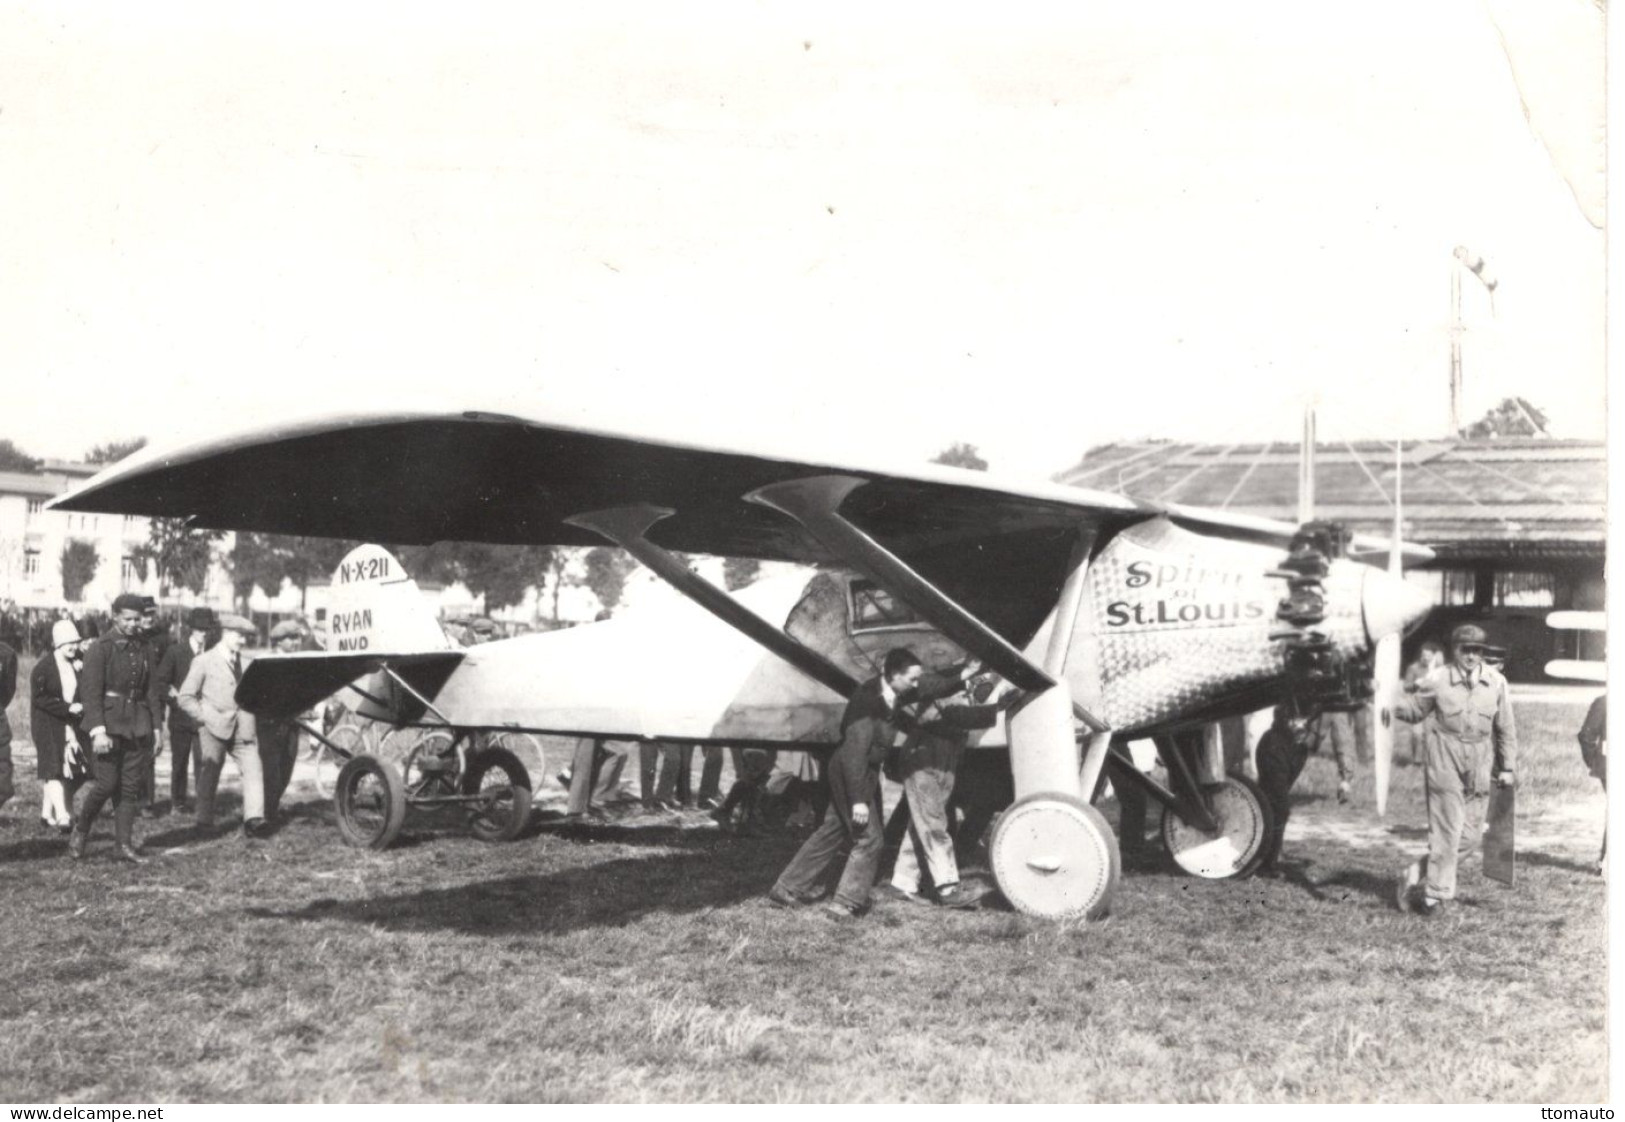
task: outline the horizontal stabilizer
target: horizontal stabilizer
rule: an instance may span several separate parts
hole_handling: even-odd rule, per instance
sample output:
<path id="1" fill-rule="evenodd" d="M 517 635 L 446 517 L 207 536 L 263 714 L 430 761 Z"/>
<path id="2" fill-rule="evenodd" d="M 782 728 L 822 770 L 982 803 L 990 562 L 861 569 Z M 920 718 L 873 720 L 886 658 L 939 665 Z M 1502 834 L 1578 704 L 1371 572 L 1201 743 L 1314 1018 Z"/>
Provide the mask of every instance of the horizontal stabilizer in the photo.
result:
<path id="1" fill-rule="evenodd" d="M 1606 664 L 1601 661 L 1565 659 L 1547 661 L 1544 668 L 1546 674 L 1551 677 L 1590 682 L 1605 683 L 1607 679 Z"/>
<path id="2" fill-rule="evenodd" d="M 1600 632 L 1606 630 L 1606 614 L 1601 611 L 1573 610 L 1562 610 L 1549 613 L 1546 618 L 1547 625 L 1553 629 Z"/>
<path id="3" fill-rule="evenodd" d="M 393 654 L 375 651 L 351 652 L 305 652 L 261 655 L 246 666 L 235 696 L 240 707 L 258 715 L 284 719 L 301 713 L 362 677 L 389 667 L 421 693 L 432 697 L 466 655 L 461 651 L 437 651 Z"/>

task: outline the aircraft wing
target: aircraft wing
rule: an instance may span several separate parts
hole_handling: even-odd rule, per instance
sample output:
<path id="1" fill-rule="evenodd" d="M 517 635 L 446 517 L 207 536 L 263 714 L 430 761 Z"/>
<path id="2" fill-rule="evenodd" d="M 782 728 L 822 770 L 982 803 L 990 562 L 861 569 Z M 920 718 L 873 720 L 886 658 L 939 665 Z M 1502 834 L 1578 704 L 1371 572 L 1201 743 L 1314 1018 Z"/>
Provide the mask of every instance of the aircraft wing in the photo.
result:
<path id="1" fill-rule="evenodd" d="M 1218 512 L 1178 511 L 1112 494 L 1049 483 L 1012 482 L 989 474 L 933 465 L 884 466 L 800 457 L 777 448 L 692 443 L 669 433 L 594 429 L 553 419 L 469 412 L 448 414 L 398 413 L 284 424 L 171 450 L 147 448 L 51 503 L 57 509 L 189 518 L 197 526 L 407 544 L 449 540 L 523 544 L 600 545 L 599 536 L 564 521 L 572 515 L 640 503 L 674 510 L 648 533 L 651 541 L 670 550 L 813 563 L 836 561 L 796 523 L 742 497 L 772 483 L 834 473 L 867 481 L 843 505 L 842 514 L 1014 642 L 1025 641 L 1052 605 L 1081 526 L 1110 530 L 1165 513 L 1206 533 L 1288 543 L 1296 527 Z"/>
<path id="2" fill-rule="evenodd" d="M 443 651 L 403 653 L 316 651 L 258 655 L 245 668 L 235 694 L 238 704 L 254 714 L 286 718 L 305 711 L 361 677 L 376 672 L 387 664 L 421 693 L 433 695 L 465 655 L 464 651 Z"/>

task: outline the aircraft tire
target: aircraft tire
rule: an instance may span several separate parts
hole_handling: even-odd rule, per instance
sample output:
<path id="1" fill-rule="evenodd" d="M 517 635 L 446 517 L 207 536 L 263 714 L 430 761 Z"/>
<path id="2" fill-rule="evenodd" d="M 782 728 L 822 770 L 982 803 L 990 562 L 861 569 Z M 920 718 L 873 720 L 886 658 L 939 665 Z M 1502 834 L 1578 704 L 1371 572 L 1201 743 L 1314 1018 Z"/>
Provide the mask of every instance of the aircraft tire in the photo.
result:
<path id="1" fill-rule="evenodd" d="M 1255 871 L 1262 858 L 1272 821 L 1272 812 L 1259 787 L 1252 781 L 1242 776 L 1228 775 L 1219 783 L 1208 787 L 1209 801 L 1220 830 L 1213 834 L 1185 822 L 1170 808 L 1163 808 L 1161 832 L 1166 852 L 1176 867 L 1187 874 L 1207 879 L 1230 879 L 1246 877 Z"/>
<path id="2" fill-rule="evenodd" d="M 1018 799 L 998 818 L 989 841 L 990 862 L 996 884 L 1013 907 L 1022 913 L 1049 918 L 1100 918 L 1108 913 L 1122 871 L 1117 840 L 1100 812 L 1080 798 L 1062 793 L 1042 792 Z"/>
<path id="3" fill-rule="evenodd" d="M 368 753 L 354 757 L 342 767 L 334 784 L 334 802 L 340 834 L 346 844 L 359 848 L 381 850 L 389 846 L 402 829 L 407 809 L 404 779 L 398 765 Z"/>
<path id="4" fill-rule="evenodd" d="M 319 794 L 324 798 L 332 798 L 337 775 L 348 760 L 326 744 L 317 741 L 313 755 L 313 782 Z M 365 729 L 357 723 L 346 721 L 340 723 L 327 733 L 328 738 L 350 753 L 350 758 L 370 750 L 370 740 Z"/>
<path id="5" fill-rule="evenodd" d="M 516 755 L 504 748 L 489 748 L 475 756 L 463 780 L 463 794 L 469 795 L 492 790 L 503 792 L 494 796 L 492 804 L 471 811 L 468 828 L 474 837 L 487 842 L 509 841 L 518 836 L 528 822 L 532 796 L 528 773 Z M 507 782 L 488 786 L 484 783 L 495 772 L 500 772 Z"/>
<path id="6" fill-rule="evenodd" d="M 531 733 L 515 731 L 503 731 L 492 734 L 488 746 L 494 749 L 499 748 L 511 752 L 525 768 L 529 778 L 527 786 L 533 791 L 546 782 L 548 774 L 546 752 L 541 738 Z"/>

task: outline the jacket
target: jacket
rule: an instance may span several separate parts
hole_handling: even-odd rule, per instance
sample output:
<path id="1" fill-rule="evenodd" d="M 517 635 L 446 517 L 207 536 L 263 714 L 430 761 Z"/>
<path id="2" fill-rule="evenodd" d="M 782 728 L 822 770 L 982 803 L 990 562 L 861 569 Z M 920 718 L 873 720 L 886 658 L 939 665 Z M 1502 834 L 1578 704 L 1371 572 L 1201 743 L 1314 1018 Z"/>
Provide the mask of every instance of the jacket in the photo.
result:
<path id="1" fill-rule="evenodd" d="M 179 706 L 178 700 L 171 698 L 170 691 L 174 690 L 177 695 L 185 681 L 195 656 L 189 638 L 169 644 L 159 660 L 157 674 L 160 693 L 169 704 L 169 724 L 172 731 L 195 732 L 198 723 Z"/>
<path id="2" fill-rule="evenodd" d="M 1516 769 L 1516 731 L 1506 680 L 1494 667 L 1483 664 L 1469 677 L 1453 662 L 1437 668 L 1421 682 L 1416 693 L 1398 698 L 1393 712 L 1396 717 L 1414 723 L 1432 716 L 1431 734 L 1463 746 L 1475 747 L 1488 741 L 1493 749 L 1493 767 L 1496 772 Z"/>
<path id="3" fill-rule="evenodd" d="M 887 705 L 879 675 L 863 683 L 849 699 L 841 720 L 842 740 L 831 757 L 828 772 L 832 806 L 843 820 L 849 823 L 852 806 L 877 802 L 879 794 L 879 773 L 886 756 L 896 740 L 900 727 L 908 718 L 899 716 L 898 709 L 939 699 L 964 688 L 958 675 L 927 674 L 917 690 L 898 707 Z"/>
<path id="4" fill-rule="evenodd" d="M 238 707 L 235 699 L 238 677 L 233 670 L 231 659 L 222 645 L 217 645 L 193 658 L 177 698 L 180 708 L 201 727 L 218 739 L 228 741 L 234 738 L 249 741 L 256 739 L 257 732 L 254 715 Z"/>
<path id="5" fill-rule="evenodd" d="M 76 741 L 81 747 L 85 746 L 85 736 L 81 724 L 81 715 L 71 714 L 69 706 L 77 699 L 65 697 L 61 672 L 53 654 L 47 654 L 36 662 L 30 675 L 30 732 L 40 763 L 41 777 L 60 778 L 70 728 Z"/>
<path id="6" fill-rule="evenodd" d="M 80 695 L 84 708 L 81 725 L 89 733 L 103 728 L 111 737 L 144 737 L 152 734 L 162 718 L 162 696 L 158 691 L 151 646 L 140 638 L 128 638 L 114 632 L 97 640 L 84 656 L 84 666 L 80 676 Z"/>

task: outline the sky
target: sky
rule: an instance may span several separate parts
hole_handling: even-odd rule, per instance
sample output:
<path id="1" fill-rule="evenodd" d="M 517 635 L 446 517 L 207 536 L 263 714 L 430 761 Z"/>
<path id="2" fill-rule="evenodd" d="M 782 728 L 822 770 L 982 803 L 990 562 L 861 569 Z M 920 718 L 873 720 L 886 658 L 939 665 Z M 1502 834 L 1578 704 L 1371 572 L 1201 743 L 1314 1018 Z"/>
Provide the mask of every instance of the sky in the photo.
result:
<path id="1" fill-rule="evenodd" d="M 1223 443 L 1296 437 L 1305 400 L 1318 399 L 1323 440 L 1445 434 L 1453 247 L 1481 253 L 1499 282 L 1494 299 L 1469 275 L 1461 290 L 1467 421 L 1514 392 L 1547 409 L 1557 436 L 1603 436 L 1604 253 L 1600 217 L 1601 16 L 1590 0 L 1438 0 L 1333 6 L 1272 2 L 909 7 L 796 3 L 509 5 L 187 4 L 7 6 L 0 13 L 0 380 L 7 388 L 0 433 L 37 455 L 75 458 L 93 443 L 140 434 L 166 444 L 321 412 L 488 408 L 605 428 L 626 425 L 850 458 L 925 459 L 956 440 L 976 444 L 999 471 L 1048 477 L 1100 442 L 1157 437 Z"/>

